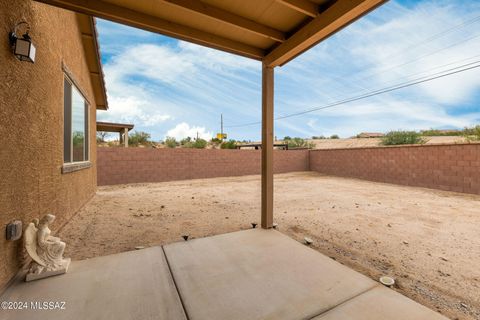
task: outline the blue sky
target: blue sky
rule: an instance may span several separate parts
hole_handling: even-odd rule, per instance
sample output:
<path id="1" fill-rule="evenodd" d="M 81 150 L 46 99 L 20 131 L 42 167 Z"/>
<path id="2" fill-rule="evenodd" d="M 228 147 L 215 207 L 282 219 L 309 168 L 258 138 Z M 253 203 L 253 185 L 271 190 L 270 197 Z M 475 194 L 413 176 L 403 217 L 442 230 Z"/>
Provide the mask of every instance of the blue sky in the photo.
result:
<path id="1" fill-rule="evenodd" d="M 198 134 L 204 138 L 210 138 L 220 130 L 220 113 L 223 113 L 225 130 L 229 137 L 238 140 L 260 140 L 260 125 L 228 127 L 258 121 L 261 117 L 261 63 L 256 61 L 106 21 L 97 20 L 100 43 L 110 109 L 98 112 L 98 120 L 133 123 L 136 130 L 149 132 L 156 141 L 172 135 L 178 139 Z M 275 69 L 275 115 L 280 116 L 327 105 L 331 103 L 480 60 L 480 1 L 390 1 L 375 11 L 326 40 L 283 67 Z M 416 130 L 434 128 L 462 128 L 480 123 L 480 68 L 478 68 L 422 84 L 299 116 L 275 121 L 275 135 L 280 138 L 286 135 L 304 137 L 338 134 L 342 137 L 349 137 L 361 132 L 385 132 L 391 130 Z"/>

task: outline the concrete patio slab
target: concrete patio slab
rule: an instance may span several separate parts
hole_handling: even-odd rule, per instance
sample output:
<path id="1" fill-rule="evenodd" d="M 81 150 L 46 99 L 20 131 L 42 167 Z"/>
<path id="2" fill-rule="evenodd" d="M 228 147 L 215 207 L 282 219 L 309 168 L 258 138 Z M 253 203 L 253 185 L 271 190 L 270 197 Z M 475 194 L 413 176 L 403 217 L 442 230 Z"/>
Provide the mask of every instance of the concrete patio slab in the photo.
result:
<path id="1" fill-rule="evenodd" d="M 217 320 L 255 319 L 296 320 L 304 319 L 323 320 L 417 320 L 446 320 L 442 316 L 313 250 L 275 230 L 253 229 L 210 237 L 169 244 L 163 247 L 155 247 L 81 261 L 74 261 L 67 274 L 25 283 L 19 277 L 0 297 L 0 301 L 27 302 L 27 307 L 22 310 L 0 310 L 0 320 L 113 319 Z M 47 310 L 44 302 L 50 302 L 63 309 Z M 31 303 L 39 303 L 42 309 L 33 309 Z"/>
<path id="2" fill-rule="evenodd" d="M 164 249 L 187 314 L 190 320 L 233 319 L 310 319 L 376 286 L 376 282 L 354 271 L 274 230 L 254 229 L 166 245 Z"/>
<path id="3" fill-rule="evenodd" d="M 23 310 L 0 310 L 0 319 L 11 320 L 33 319 L 38 320 L 46 319 L 50 320 L 63 319 L 110 319 L 114 320 L 123 319 L 163 319 L 167 320 L 186 319 L 184 312 L 161 247 L 154 247 L 146 249 L 107 256 L 81 261 L 73 261 L 67 274 L 26 283 L 20 278 L 1 295 L 0 301 L 21 302 L 28 302 L 28 308 Z M 33 310 L 29 302 L 65 302 L 65 310 Z"/>
<path id="4" fill-rule="evenodd" d="M 336 320 L 340 319 L 345 320 L 418 320 L 447 320 L 447 318 L 390 289 L 382 287 L 376 287 L 372 289 L 317 317 L 311 320 Z"/>

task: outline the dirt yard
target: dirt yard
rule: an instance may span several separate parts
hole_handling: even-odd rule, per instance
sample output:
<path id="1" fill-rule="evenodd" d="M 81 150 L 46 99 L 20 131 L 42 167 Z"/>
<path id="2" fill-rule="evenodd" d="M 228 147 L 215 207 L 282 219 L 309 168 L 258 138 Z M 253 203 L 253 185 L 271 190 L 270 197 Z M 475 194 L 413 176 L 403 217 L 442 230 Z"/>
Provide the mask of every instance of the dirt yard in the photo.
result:
<path id="1" fill-rule="evenodd" d="M 454 319 L 480 319 L 480 196 L 469 195 L 326 176 L 313 172 L 275 175 L 275 220 L 279 225 L 279 230 L 300 241 L 306 236 L 314 240 L 313 247 L 324 254 L 374 279 L 384 275 L 394 276 L 397 283 L 395 289 L 417 301 Z M 152 246 L 182 240 L 180 235 L 189 234 L 191 238 L 202 237 L 250 228 L 250 222 L 260 222 L 260 176 L 245 176 L 148 184 L 123 185 L 100 187 L 97 194 L 58 234 L 68 243 L 66 255 L 76 260 L 131 250 L 138 246 Z"/>

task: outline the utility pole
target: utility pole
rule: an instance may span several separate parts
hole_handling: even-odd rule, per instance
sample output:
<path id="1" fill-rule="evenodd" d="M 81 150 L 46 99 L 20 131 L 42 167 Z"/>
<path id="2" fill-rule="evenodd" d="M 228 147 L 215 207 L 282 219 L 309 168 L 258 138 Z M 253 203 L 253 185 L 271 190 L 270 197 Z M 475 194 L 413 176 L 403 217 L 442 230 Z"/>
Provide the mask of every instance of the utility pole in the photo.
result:
<path id="1" fill-rule="evenodd" d="M 221 139 L 223 142 L 223 136 L 224 138 L 223 131 L 223 115 L 221 112 Z"/>

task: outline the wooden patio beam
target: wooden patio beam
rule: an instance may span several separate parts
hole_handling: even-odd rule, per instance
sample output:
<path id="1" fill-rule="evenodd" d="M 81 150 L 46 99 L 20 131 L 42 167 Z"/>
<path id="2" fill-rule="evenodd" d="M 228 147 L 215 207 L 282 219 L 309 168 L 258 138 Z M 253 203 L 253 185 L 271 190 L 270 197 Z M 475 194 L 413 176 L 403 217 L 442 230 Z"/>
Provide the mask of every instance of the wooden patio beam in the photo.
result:
<path id="1" fill-rule="evenodd" d="M 340 30 L 385 2 L 387 0 L 339 0 L 331 6 L 277 47 L 267 54 L 263 61 L 269 67 L 281 66 L 318 43 Z"/>
<path id="2" fill-rule="evenodd" d="M 35 1 L 63 8 L 69 10 L 109 20 L 123 24 L 157 33 L 209 47 L 225 51 L 261 61 L 265 54 L 263 49 L 233 40 L 222 37 L 193 28 L 156 17 L 151 15 L 126 8 L 100 0 L 93 1 L 87 0 L 35 0 Z"/>
<path id="3" fill-rule="evenodd" d="M 292 9 L 309 16 L 315 18 L 319 13 L 319 7 L 317 4 L 307 0 L 278 0 L 276 1 Z"/>
<path id="4" fill-rule="evenodd" d="M 271 39 L 278 42 L 282 42 L 285 41 L 285 35 L 283 32 L 238 15 L 232 13 L 228 11 L 209 5 L 200 1 L 190 0 L 161 0 L 163 1 L 184 9 L 210 18 L 220 22 L 225 23 L 238 28 L 255 34 L 264 37 Z"/>
<path id="5" fill-rule="evenodd" d="M 261 227 L 267 229 L 273 227 L 273 201 L 274 197 L 273 178 L 273 147 L 274 125 L 274 69 L 263 64 L 262 65 L 262 135 L 261 182 Z"/>

